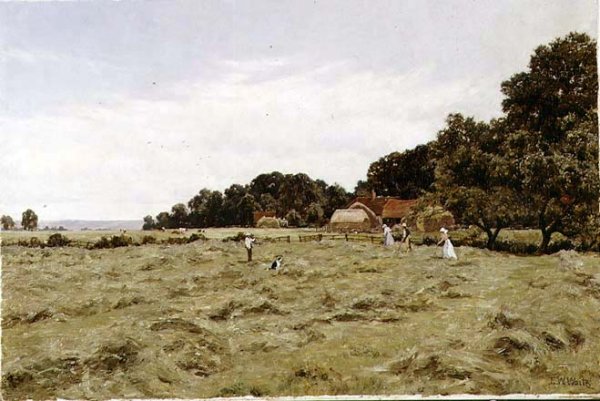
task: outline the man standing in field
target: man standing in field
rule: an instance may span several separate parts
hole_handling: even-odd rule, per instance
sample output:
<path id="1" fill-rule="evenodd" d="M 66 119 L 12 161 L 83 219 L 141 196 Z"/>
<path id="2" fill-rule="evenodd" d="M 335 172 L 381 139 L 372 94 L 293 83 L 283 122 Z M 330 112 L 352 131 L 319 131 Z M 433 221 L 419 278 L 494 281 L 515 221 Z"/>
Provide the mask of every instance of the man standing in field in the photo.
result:
<path id="1" fill-rule="evenodd" d="M 252 262 L 252 253 L 253 243 L 255 242 L 255 238 L 253 238 L 252 234 L 248 233 L 246 233 L 244 243 L 246 250 L 247 250 L 248 262 Z"/>
<path id="2" fill-rule="evenodd" d="M 407 246 L 406 252 L 412 250 L 411 241 L 411 237 L 410 239 L 411 234 L 410 230 L 408 228 L 406 223 L 402 223 L 402 235 L 401 240 L 400 249 L 402 248 L 402 244 L 406 244 Z"/>

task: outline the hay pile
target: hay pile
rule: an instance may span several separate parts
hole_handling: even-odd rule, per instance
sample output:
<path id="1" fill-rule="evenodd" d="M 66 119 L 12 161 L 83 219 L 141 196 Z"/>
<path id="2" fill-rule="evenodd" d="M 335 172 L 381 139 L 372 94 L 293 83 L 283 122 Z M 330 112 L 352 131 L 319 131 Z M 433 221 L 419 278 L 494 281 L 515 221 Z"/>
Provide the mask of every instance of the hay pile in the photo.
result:
<path id="1" fill-rule="evenodd" d="M 442 227 L 449 227 L 454 225 L 455 221 L 453 215 L 449 212 L 438 206 L 432 207 L 431 206 L 422 211 L 416 216 L 416 225 L 418 230 L 424 232 L 431 232 L 438 231 Z"/>
<path id="2" fill-rule="evenodd" d="M 266 217 L 266 216 L 259 219 L 256 224 L 256 227 L 261 228 L 279 228 L 281 227 L 279 219 L 278 219 L 274 217 Z"/>

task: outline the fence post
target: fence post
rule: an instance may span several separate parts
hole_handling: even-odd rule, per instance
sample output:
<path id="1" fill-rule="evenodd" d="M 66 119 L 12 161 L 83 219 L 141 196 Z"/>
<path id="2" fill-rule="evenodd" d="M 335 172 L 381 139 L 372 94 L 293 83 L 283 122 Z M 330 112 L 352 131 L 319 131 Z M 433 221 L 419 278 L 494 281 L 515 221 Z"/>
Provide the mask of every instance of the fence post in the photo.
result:
<path id="1" fill-rule="evenodd" d="M 348 235 L 346 232 L 345 236 L 345 240 L 348 241 Z"/>
<path id="2" fill-rule="evenodd" d="M 291 239 L 289 235 L 287 237 L 287 242 L 290 243 L 291 241 Z"/>
<path id="3" fill-rule="evenodd" d="M 319 242 L 321 242 L 323 237 L 323 234 L 319 234 Z"/>

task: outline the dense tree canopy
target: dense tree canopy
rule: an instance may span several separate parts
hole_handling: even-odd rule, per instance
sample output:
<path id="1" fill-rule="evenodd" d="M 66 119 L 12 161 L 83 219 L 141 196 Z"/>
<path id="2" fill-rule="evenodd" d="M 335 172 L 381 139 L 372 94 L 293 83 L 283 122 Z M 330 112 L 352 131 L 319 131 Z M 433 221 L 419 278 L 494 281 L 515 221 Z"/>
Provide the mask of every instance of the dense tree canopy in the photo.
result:
<path id="1" fill-rule="evenodd" d="M 337 184 L 329 185 L 324 180 L 314 180 L 307 175 L 302 173 L 285 175 L 279 172 L 272 172 L 258 175 L 247 185 L 233 184 L 222 193 L 203 188 L 187 202 L 187 206 L 180 204 L 173 206 L 171 213 L 163 212 L 156 216 L 156 221 L 150 216 L 144 217 L 144 229 L 176 227 L 213 227 L 239 225 L 250 226 L 254 223 L 254 211 L 274 211 L 281 219 L 292 211 L 293 223 L 297 225 L 309 224 L 314 225 L 322 225 L 334 211 L 348 202 L 350 195 L 344 188 Z"/>
<path id="2" fill-rule="evenodd" d="M 551 144 L 559 142 L 564 138 L 565 133 L 574 128 L 591 110 L 596 108 L 598 84 L 596 56 L 596 41 L 585 34 L 572 33 L 563 38 L 559 38 L 547 45 L 538 46 L 530 60 L 528 71 L 519 73 L 502 83 L 501 89 L 505 97 L 502 103 L 508 124 L 512 130 L 520 129 L 528 132 L 537 139 L 539 145 L 545 149 Z"/>
<path id="3" fill-rule="evenodd" d="M 545 252 L 554 232 L 561 232 L 568 234 L 575 221 L 587 221 L 590 213 L 597 209 L 598 196 L 597 99 L 598 82 L 596 62 L 596 42 L 584 34 L 572 33 L 545 46 L 538 47 L 531 58 L 528 71 L 517 74 L 502 84 L 502 91 L 506 96 L 502 104 L 506 113 L 507 133 L 504 150 L 512 162 L 507 181 L 520 195 L 525 208 L 529 211 L 529 220 L 535 220 L 543 236 L 539 251 Z"/>
<path id="4" fill-rule="evenodd" d="M 522 211 L 518 206 L 516 194 L 514 190 L 506 185 L 505 176 L 509 161 L 498 149 L 498 123 L 494 121 L 495 128 L 484 122 L 478 122 L 471 118 L 466 118 L 459 114 L 448 116 L 446 128 L 440 131 L 432 151 L 437 160 L 435 188 L 442 203 L 461 223 L 475 225 L 481 228 L 488 236 L 487 248 L 493 249 L 496 238 L 501 230 L 519 221 Z"/>
<path id="5" fill-rule="evenodd" d="M 38 223 L 38 217 L 36 213 L 31 209 L 28 209 L 22 213 L 22 217 L 21 224 L 24 230 L 32 230 L 30 231 L 37 229 Z"/>
<path id="6" fill-rule="evenodd" d="M 424 145 L 420 145 L 413 149 L 410 149 L 403 152 L 394 152 L 383 157 L 370 165 L 367 175 L 367 183 L 369 188 L 375 190 L 377 195 L 388 196 L 395 196 L 407 199 L 416 199 L 424 193 L 429 190 L 434 180 L 435 159 L 431 153 L 431 149 L 432 143 Z"/>
<path id="7" fill-rule="evenodd" d="M 11 216 L 6 215 L 2 215 L 1 219 L 0 220 L 0 224 L 2 225 L 2 229 L 6 230 L 10 230 L 14 229 L 15 225 L 15 223 Z"/>

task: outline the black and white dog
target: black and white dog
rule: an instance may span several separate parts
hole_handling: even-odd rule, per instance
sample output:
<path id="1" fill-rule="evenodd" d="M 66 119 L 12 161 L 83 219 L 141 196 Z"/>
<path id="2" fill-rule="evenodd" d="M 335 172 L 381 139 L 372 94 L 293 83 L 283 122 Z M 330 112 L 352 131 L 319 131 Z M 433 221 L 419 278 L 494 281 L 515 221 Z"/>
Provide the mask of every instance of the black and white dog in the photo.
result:
<path id="1" fill-rule="evenodd" d="M 275 259 L 273 261 L 270 267 L 270 270 L 279 270 L 281 266 L 283 257 L 281 255 L 277 255 Z"/>

